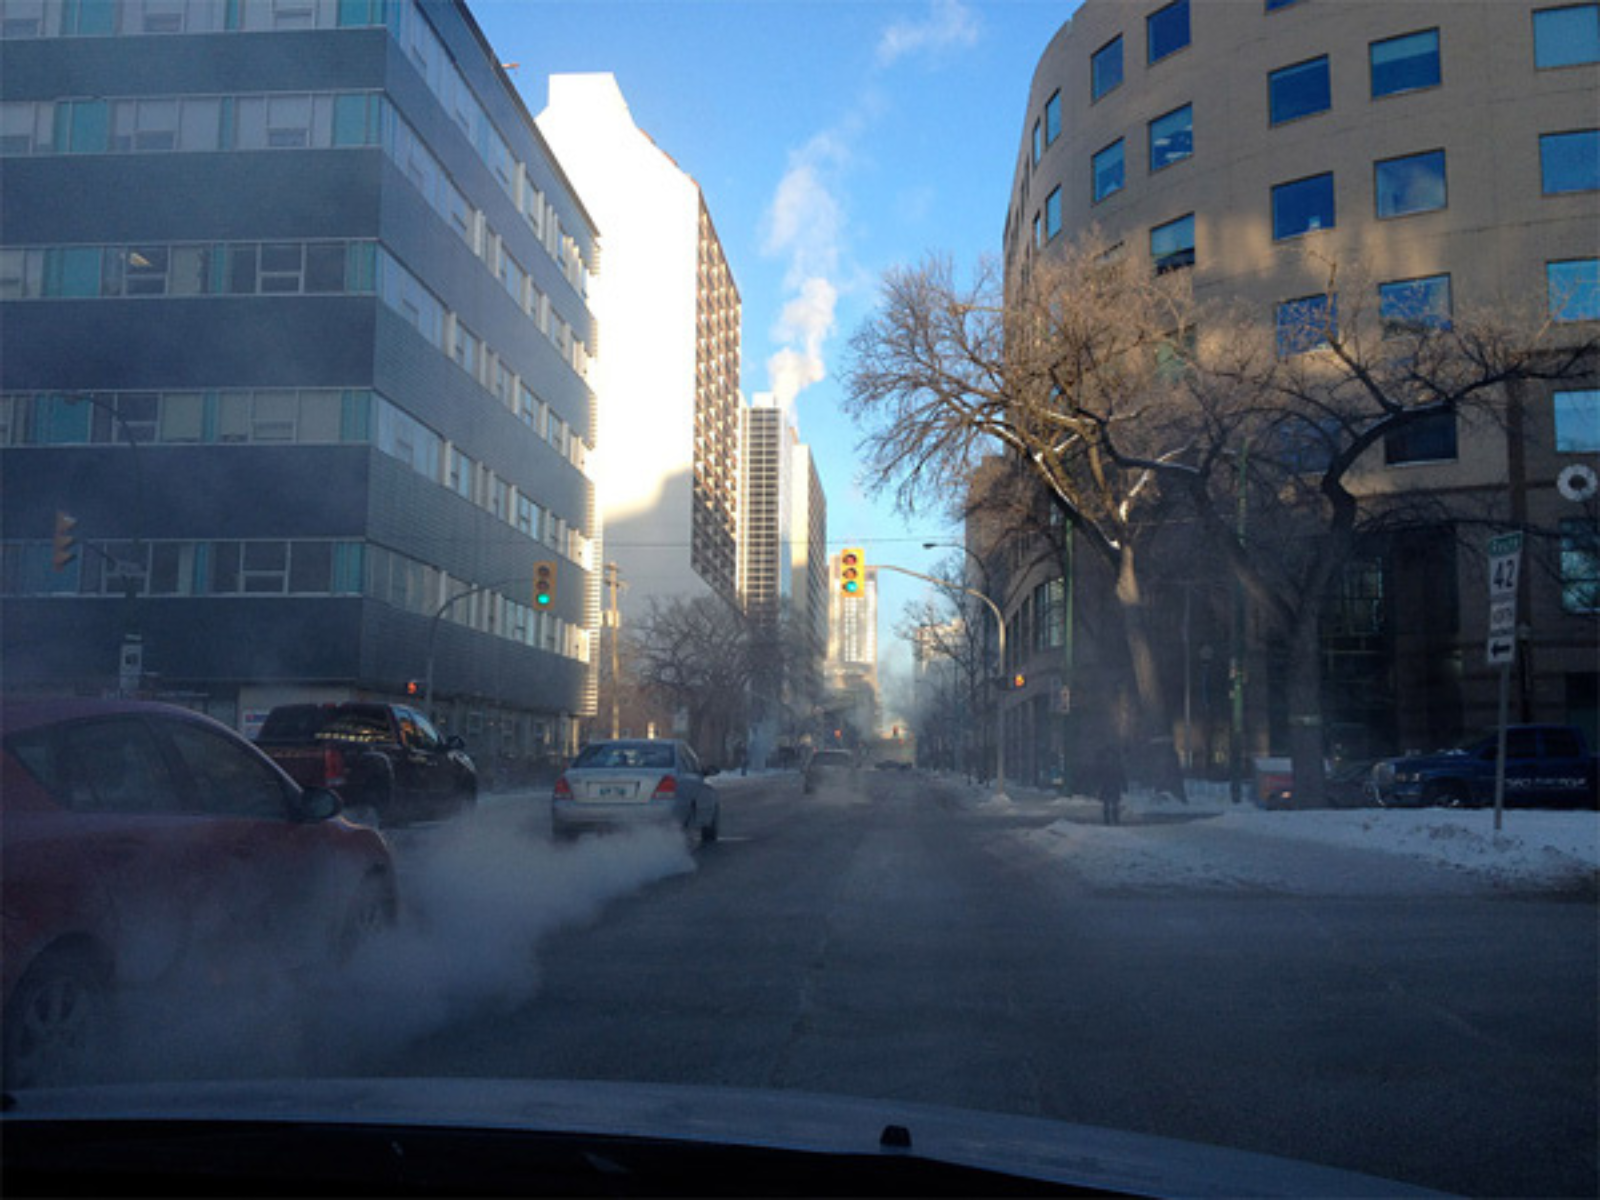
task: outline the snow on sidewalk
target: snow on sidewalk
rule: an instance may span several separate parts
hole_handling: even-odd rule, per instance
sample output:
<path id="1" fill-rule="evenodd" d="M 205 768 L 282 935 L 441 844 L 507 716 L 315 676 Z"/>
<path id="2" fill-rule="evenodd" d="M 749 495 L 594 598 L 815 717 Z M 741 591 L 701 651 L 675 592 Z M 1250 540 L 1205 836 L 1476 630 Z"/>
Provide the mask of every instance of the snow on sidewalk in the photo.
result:
<path id="1" fill-rule="evenodd" d="M 1015 815 L 1027 811 L 1057 815 L 1052 823 L 1015 834 L 1039 850 L 1065 861 L 1091 885 L 1108 887 L 1197 887 L 1215 890 L 1264 890 L 1311 894 L 1459 893 L 1489 890 L 1600 891 L 1600 813 L 1512 809 L 1504 812 L 1501 831 L 1495 832 L 1493 810 L 1418 809 L 1414 810 L 1365 809 L 1279 812 L 1228 803 L 1225 793 L 1202 792 L 1185 805 L 1167 797 L 1135 792 L 1126 799 L 1122 826 L 1099 825 L 1100 803 L 1082 796 L 986 801 L 977 790 L 972 794 L 976 811 Z"/>

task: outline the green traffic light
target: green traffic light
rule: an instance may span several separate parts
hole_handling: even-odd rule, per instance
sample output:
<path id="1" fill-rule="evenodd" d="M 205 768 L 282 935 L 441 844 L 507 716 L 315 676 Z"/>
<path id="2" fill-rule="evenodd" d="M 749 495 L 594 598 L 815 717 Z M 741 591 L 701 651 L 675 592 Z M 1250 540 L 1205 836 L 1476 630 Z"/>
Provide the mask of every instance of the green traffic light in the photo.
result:
<path id="1" fill-rule="evenodd" d="M 536 597 L 537 604 L 542 607 L 549 605 L 551 598 L 549 594 L 541 592 Z"/>

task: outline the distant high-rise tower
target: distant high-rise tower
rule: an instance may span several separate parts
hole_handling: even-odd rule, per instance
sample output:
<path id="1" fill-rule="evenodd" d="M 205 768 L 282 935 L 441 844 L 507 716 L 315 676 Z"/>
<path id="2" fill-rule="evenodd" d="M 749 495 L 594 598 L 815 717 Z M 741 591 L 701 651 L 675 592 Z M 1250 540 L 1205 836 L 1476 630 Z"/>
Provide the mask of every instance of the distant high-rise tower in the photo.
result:
<path id="1" fill-rule="evenodd" d="M 548 104 L 536 123 L 597 222 L 608 278 L 595 280 L 590 299 L 609 358 L 590 375 L 596 389 L 599 434 L 594 466 L 605 559 L 620 566 L 624 610 L 652 597 L 689 596 L 710 589 L 731 603 L 738 602 L 738 531 L 740 494 L 740 297 L 700 187 L 636 124 L 612 74 L 576 74 L 551 77 Z"/>

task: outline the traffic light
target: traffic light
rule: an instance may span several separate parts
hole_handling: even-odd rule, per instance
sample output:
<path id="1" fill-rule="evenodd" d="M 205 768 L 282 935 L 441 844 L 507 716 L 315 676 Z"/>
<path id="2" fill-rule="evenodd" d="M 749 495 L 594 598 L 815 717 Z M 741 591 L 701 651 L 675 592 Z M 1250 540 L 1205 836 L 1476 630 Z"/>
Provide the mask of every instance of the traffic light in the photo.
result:
<path id="1" fill-rule="evenodd" d="M 422 693 L 422 686 L 417 680 L 413 679 L 407 681 L 405 689 L 408 697 L 413 698 L 419 697 Z"/>
<path id="2" fill-rule="evenodd" d="M 557 564 L 553 561 L 541 561 L 534 564 L 533 589 L 534 606 L 539 609 L 547 609 L 553 605 L 556 595 Z"/>
<path id="3" fill-rule="evenodd" d="M 77 557 L 76 538 L 73 532 L 77 524 L 77 519 L 63 511 L 56 511 L 54 527 L 52 564 L 55 571 L 64 571 Z"/>
<path id="4" fill-rule="evenodd" d="M 1019 672 L 1014 675 L 1012 681 L 1013 687 L 1019 690 L 1025 687 L 1026 683 L 1026 678 L 1024 674 Z"/>
<path id="5" fill-rule="evenodd" d="M 865 573 L 864 553 L 860 547 L 844 549 L 841 553 L 840 562 L 840 584 L 842 595 L 849 597 L 860 596 L 863 592 Z"/>

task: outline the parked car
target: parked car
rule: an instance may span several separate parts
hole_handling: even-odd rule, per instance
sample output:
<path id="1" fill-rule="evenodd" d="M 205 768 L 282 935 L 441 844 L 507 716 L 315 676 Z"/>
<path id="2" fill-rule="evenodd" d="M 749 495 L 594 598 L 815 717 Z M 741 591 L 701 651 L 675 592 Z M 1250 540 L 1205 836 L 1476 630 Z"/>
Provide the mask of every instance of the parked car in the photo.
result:
<path id="1" fill-rule="evenodd" d="M 717 841 L 720 827 L 720 804 L 717 791 L 706 779 L 719 773 L 717 767 L 702 767 L 690 745 L 677 739 L 625 739 L 594 742 L 586 746 L 553 785 L 551 826 L 558 837 L 586 832 L 667 823 L 682 829 L 691 844 Z"/>
<path id="2" fill-rule="evenodd" d="M 1351 760 L 1330 768 L 1324 779 L 1324 806 L 1328 808 L 1343 809 L 1375 806 L 1378 802 L 1372 775 L 1373 760 Z M 1263 807 L 1270 809 L 1293 809 L 1305 807 L 1304 803 L 1296 799 L 1292 775 L 1287 779 L 1276 780 L 1266 791 L 1261 802 Z"/>
<path id="3" fill-rule="evenodd" d="M 808 794 L 825 784 L 836 784 L 846 782 L 854 778 L 856 773 L 856 758 L 850 751 L 839 749 L 824 749 L 813 752 L 804 770 L 803 789 Z"/>
<path id="4" fill-rule="evenodd" d="M 183 708 L 131 701 L 58 700 L 5 703 L 0 709 L 0 891 L 3 898 L 4 1080 L 7 1089 L 73 1079 L 92 1067 L 108 1042 L 117 994 L 126 987 L 159 982 L 182 970 L 220 962 L 241 944 L 285 970 L 337 961 L 396 911 L 389 848 L 377 832 L 338 819 L 339 797 L 324 789 L 302 789 L 246 739 L 219 723 Z"/>
<path id="5" fill-rule="evenodd" d="M 1503 802 L 1506 806 L 1577 808 L 1600 808 L 1597 760 L 1579 729 L 1562 725 L 1515 725 L 1507 728 Z M 1427 806 L 1480 806 L 1494 803 L 1498 735 L 1492 734 L 1456 749 L 1379 761 L 1373 769 L 1372 781 L 1380 803 L 1389 807 Z"/>
<path id="6" fill-rule="evenodd" d="M 420 712 L 401 704 L 346 702 L 279 705 L 267 714 L 255 743 L 304 787 L 324 787 L 338 792 L 351 816 L 375 825 L 392 826 L 450 817 L 475 804 L 478 786 L 477 771 L 459 736 L 443 737 Z"/>

